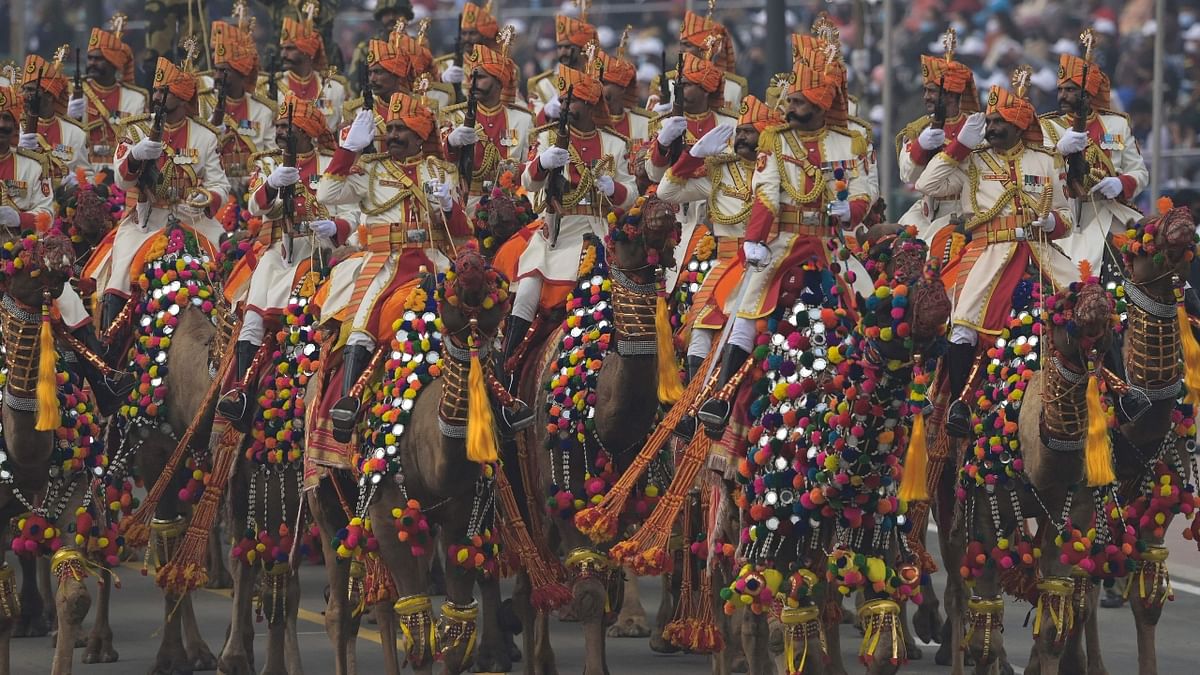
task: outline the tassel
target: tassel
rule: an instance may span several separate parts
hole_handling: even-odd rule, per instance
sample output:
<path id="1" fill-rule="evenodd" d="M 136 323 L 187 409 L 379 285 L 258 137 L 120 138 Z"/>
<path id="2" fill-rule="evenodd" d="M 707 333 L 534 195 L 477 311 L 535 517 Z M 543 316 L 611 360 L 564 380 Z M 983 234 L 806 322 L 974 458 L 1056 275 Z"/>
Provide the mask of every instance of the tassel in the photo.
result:
<path id="1" fill-rule="evenodd" d="M 495 423 L 482 366 L 479 359 L 476 337 L 473 333 L 469 339 L 470 353 L 470 365 L 468 382 L 467 459 L 476 463 L 493 463 L 499 460 L 494 434 Z"/>
<path id="2" fill-rule="evenodd" d="M 499 529 L 514 550 L 529 578 L 531 587 L 530 602 L 536 610 L 546 612 L 569 603 L 572 599 L 571 591 L 560 582 L 566 575 L 558 558 L 548 558 L 539 551 L 522 517 L 513 491 L 503 466 L 498 466 L 495 475 L 495 486 L 500 524 Z"/>
<path id="3" fill-rule="evenodd" d="M 656 299 L 655 326 L 657 349 L 657 366 L 658 388 L 657 392 L 660 403 L 667 405 L 674 404 L 683 395 L 683 389 L 675 356 L 675 352 L 665 299 L 661 293 Z"/>
<path id="4" fill-rule="evenodd" d="M 921 501 L 929 499 L 926 482 L 928 459 L 927 446 L 924 419 L 925 415 L 918 411 L 914 419 L 903 466 L 902 480 L 899 493 L 899 499 L 908 502 Z"/>
<path id="5" fill-rule="evenodd" d="M 1184 363 L 1184 381 L 1187 391 L 1185 401 L 1197 409 L 1200 404 L 1200 346 L 1190 326 L 1184 305 L 1181 301 L 1177 306 L 1177 316 L 1181 338 L 1181 344 Z"/>
<path id="6" fill-rule="evenodd" d="M 812 605 L 799 607 L 783 607 L 780 612 L 780 621 L 784 628 L 784 658 L 787 668 L 786 675 L 802 675 L 806 666 L 812 642 L 816 642 L 823 657 L 827 650 L 823 627 L 820 620 L 820 610 Z M 802 651 L 797 655 L 797 642 L 802 646 Z"/>
<path id="7" fill-rule="evenodd" d="M 51 300 L 48 292 L 44 292 L 39 333 L 39 345 L 38 380 L 36 389 L 37 405 L 37 413 L 35 427 L 36 431 L 52 431 L 57 429 L 61 422 L 58 405 L 58 394 L 56 366 L 57 356 L 50 318 L 50 306 Z"/>
<path id="8" fill-rule="evenodd" d="M 1053 632 L 1049 637 L 1054 644 L 1059 645 L 1063 644 L 1075 626 L 1075 620 L 1072 599 L 1075 584 L 1072 580 L 1059 577 L 1049 577 L 1038 583 L 1039 594 L 1035 608 L 1033 634 L 1035 641 L 1043 636 L 1044 616 L 1052 623 Z"/>
<path id="9" fill-rule="evenodd" d="M 1096 487 L 1106 485 L 1116 480 L 1112 465 L 1112 455 L 1111 440 L 1108 430 L 1107 417 L 1100 397 L 1098 377 L 1093 373 L 1088 379 L 1086 398 L 1088 422 L 1085 451 L 1085 469 L 1088 487 Z"/>

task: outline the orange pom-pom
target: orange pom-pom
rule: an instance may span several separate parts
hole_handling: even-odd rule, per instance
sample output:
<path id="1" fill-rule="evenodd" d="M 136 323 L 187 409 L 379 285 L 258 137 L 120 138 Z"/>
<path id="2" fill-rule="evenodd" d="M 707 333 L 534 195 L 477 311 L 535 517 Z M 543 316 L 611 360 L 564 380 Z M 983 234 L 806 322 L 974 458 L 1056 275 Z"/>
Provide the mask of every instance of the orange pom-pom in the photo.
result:
<path id="1" fill-rule="evenodd" d="M 1172 200 L 1169 196 L 1162 196 L 1157 200 L 1156 205 L 1157 211 L 1159 214 L 1163 214 L 1175 207 Z"/>
<path id="2" fill-rule="evenodd" d="M 1079 262 L 1078 267 L 1080 274 L 1080 280 L 1086 283 L 1092 276 L 1092 267 L 1090 262 L 1091 261 L 1085 258 Z"/>

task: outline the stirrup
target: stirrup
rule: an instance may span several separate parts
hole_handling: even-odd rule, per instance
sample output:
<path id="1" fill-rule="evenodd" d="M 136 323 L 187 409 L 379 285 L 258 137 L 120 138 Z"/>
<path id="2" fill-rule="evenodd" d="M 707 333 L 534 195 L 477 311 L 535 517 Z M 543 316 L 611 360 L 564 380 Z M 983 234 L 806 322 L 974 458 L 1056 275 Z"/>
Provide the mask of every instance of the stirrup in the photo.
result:
<path id="1" fill-rule="evenodd" d="M 1128 392 L 1122 395 L 1117 398 L 1117 405 L 1119 416 L 1125 419 L 1126 422 L 1135 422 L 1151 409 L 1153 404 L 1144 391 L 1137 389 L 1131 388 Z"/>
<path id="2" fill-rule="evenodd" d="M 239 389 L 231 389 L 222 395 L 216 406 L 217 412 L 232 424 L 234 428 L 244 433 L 248 431 L 249 398 L 245 392 Z"/>
<path id="3" fill-rule="evenodd" d="M 706 433 L 711 439 L 718 440 L 723 435 L 731 413 L 731 404 L 727 401 L 715 398 L 709 398 L 698 411 L 697 416 L 704 425 Z"/>
<path id="4" fill-rule="evenodd" d="M 945 426 L 948 435 L 954 438 L 965 439 L 971 437 L 971 412 L 969 407 L 963 400 L 955 400 L 948 408 Z"/>
<path id="5" fill-rule="evenodd" d="M 514 398 L 513 401 L 514 407 L 510 408 L 504 407 L 501 408 L 501 420 L 507 428 L 507 432 L 514 433 L 524 430 L 535 422 L 535 415 L 533 409 L 522 401 Z"/>
<path id="6" fill-rule="evenodd" d="M 696 432 L 697 421 L 695 416 L 691 415 L 684 415 L 679 421 L 673 430 L 672 435 L 686 442 L 690 442 Z"/>
<path id="7" fill-rule="evenodd" d="M 338 400 L 330 410 L 330 416 L 332 423 L 334 440 L 340 443 L 348 443 L 353 436 L 354 426 L 361 407 L 360 401 L 353 397 L 347 396 Z"/>

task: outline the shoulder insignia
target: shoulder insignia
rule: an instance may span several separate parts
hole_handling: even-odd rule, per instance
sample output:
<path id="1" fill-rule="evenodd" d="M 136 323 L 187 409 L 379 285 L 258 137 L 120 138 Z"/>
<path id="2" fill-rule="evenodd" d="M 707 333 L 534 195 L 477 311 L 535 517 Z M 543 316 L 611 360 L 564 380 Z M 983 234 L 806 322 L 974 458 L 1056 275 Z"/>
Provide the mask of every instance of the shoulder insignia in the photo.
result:
<path id="1" fill-rule="evenodd" d="M 545 132 L 553 132 L 557 129 L 558 123 L 557 121 L 534 127 L 531 131 L 531 134 L 539 134 Z"/>
<path id="2" fill-rule="evenodd" d="M 1039 119 L 1049 122 L 1051 122 L 1063 127 L 1067 126 L 1066 120 L 1061 112 L 1055 111 L 1045 113 L 1039 116 Z"/>
<path id="3" fill-rule="evenodd" d="M 19 156 L 26 158 L 39 163 L 39 165 L 45 166 L 46 162 L 46 157 L 42 153 L 18 147 L 13 148 Z"/>
<path id="4" fill-rule="evenodd" d="M 617 139 L 624 144 L 628 144 L 630 139 L 624 135 L 610 128 L 603 128 L 601 132 Z"/>
<path id="5" fill-rule="evenodd" d="M 650 120 L 655 117 L 648 111 L 642 108 L 627 108 L 627 112 L 632 115 L 644 118 Z"/>
<path id="6" fill-rule="evenodd" d="M 140 87 L 133 84 L 121 82 L 121 88 L 127 89 L 143 96 L 149 99 L 149 92 L 145 89 Z"/>
<path id="7" fill-rule="evenodd" d="M 1126 113 L 1118 111 L 1106 109 L 1101 109 L 1097 111 L 1101 116 L 1107 115 L 1122 118 L 1127 124 L 1131 122 L 1129 115 Z"/>
<path id="8" fill-rule="evenodd" d="M 273 101 L 268 97 L 258 92 L 249 92 L 252 99 L 265 106 L 273 111 L 276 111 L 278 106 L 277 102 Z"/>
<path id="9" fill-rule="evenodd" d="M 128 129 L 134 127 L 138 128 L 140 133 L 145 134 L 149 132 L 149 125 L 152 120 L 152 115 L 147 113 L 142 113 L 121 118 L 119 128 L 117 134 L 118 138 L 122 138 L 127 137 Z"/>
<path id="10" fill-rule="evenodd" d="M 360 162 L 368 163 L 380 161 L 389 157 L 389 153 L 385 152 L 379 152 L 362 155 L 359 159 Z"/>
<path id="11" fill-rule="evenodd" d="M 733 82 L 739 85 L 744 89 L 748 89 L 748 79 L 731 71 L 726 71 L 724 74 L 725 79 Z"/>
<path id="12" fill-rule="evenodd" d="M 848 120 L 857 124 L 867 131 L 869 134 L 873 128 L 870 122 L 860 117 L 854 116 L 848 116 Z"/>
<path id="13" fill-rule="evenodd" d="M 444 114 L 450 114 L 462 111 L 465 113 L 466 107 L 466 102 L 456 103 L 442 108 L 441 112 Z"/>
<path id="14" fill-rule="evenodd" d="M 85 131 L 87 130 L 81 122 L 65 115 L 59 118 L 64 122 L 81 130 Z"/>
<path id="15" fill-rule="evenodd" d="M 705 164 L 710 169 L 734 162 L 738 161 L 740 157 L 733 153 L 722 153 L 705 158 Z"/>
<path id="16" fill-rule="evenodd" d="M 515 103 L 509 103 L 504 106 L 511 113 L 519 113 L 532 119 L 534 117 L 532 112 L 527 108 Z"/>
<path id="17" fill-rule="evenodd" d="M 282 157 L 282 151 L 278 149 L 256 152 L 249 156 L 249 161 L 252 162 L 259 161 L 259 160 L 270 157 Z"/>
<path id="18" fill-rule="evenodd" d="M 719 118 L 724 118 L 723 122 L 732 122 L 732 124 L 736 126 L 738 122 L 738 113 L 729 107 L 716 112 L 716 116 Z"/>
<path id="19" fill-rule="evenodd" d="M 212 132 L 216 137 L 220 138 L 221 134 L 218 128 L 214 126 L 206 120 L 199 117 L 192 117 L 190 119 L 200 125 Z"/>
<path id="20" fill-rule="evenodd" d="M 903 149 L 905 139 L 914 140 L 930 125 L 931 121 L 928 116 L 923 116 L 911 122 L 900 131 L 895 138 L 896 152 L 898 157 Z"/>

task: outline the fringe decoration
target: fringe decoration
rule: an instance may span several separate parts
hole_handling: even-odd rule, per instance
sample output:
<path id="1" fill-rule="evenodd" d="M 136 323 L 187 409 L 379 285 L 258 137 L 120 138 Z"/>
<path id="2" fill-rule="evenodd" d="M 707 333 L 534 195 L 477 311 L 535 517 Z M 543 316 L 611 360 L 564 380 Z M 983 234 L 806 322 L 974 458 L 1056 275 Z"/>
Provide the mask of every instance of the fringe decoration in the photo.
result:
<path id="1" fill-rule="evenodd" d="M 68 577 L 80 583 L 89 576 L 87 569 L 87 564 L 81 552 L 73 547 L 63 547 L 54 553 L 50 565 L 51 573 L 58 581 L 60 588 Z"/>
<path id="2" fill-rule="evenodd" d="M 372 553 L 367 555 L 364 569 L 365 573 L 362 584 L 362 606 L 372 606 L 384 603 L 393 603 L 399 598 L 393 577 L 378 555 Z"/>
<path id="3" fill-rule="evenodd" d="M 1200 406 L 1200 346 L 1190 326 L 1184 303 L 1180 302 L 1177 306 L 1177 315 L 1184 369 L 1184 383 L 1187 390 L 1185 401 L 1196 409 Z"/>
<path id="4" fill-rule="evenodd" d="M 220 431 L 219 439 L 213 453 L 212 468 L 199 504 L 194 508 L 188 529 L 181 545 L 169 562 L 159 570 L 156 583 L 168 593 L 182 595 L 204 586 L 208 580 L 208 573 L 205 565 L 210 531 L 216 519 L 223 494 L 239 454 L 239 446 L 244 435 L 235 429 L 225 420 L 216 419 L 213 425 L 213 431 Z"/>
<path id="5" fill-rule="evenodd" d="M 459 664 L 470 664 L 473 658 L 477 629 L 476 624 L 479 612 L 479 605 L 473 600 L 470 605 L 459 607 L 447 600 L 442 604 L 436 634 L 437 646 L 437 660 L 444 660 L 446 655 L 465 641 L 465 648 Z"/>
<path id="6" fill-rule="evenodd" d="M 149 537 L 149 524 L 157 508 L 158 503 L 169 488 L 175 474 L 182 462 L 191 440 L 200 425 L 203 415 L 197 414 L 182 436 L 166 462 L 162 471 L 138 508 L 120 523 L 119 530 L 125 536 L 127 548 L 138 548 L 146 545 Z M 211 408 L 234 361 L 232 349 L 222 361 L 216 377 L 210 383 L 199 410 L 207 410 Z M 235 327 L 235 334 L 239 333 L 242 324 L 240 320 Z M 214 419 L 214 427 L 220 423 L 220 419 Z"/>
<path id="7" fill-rule="evenodd" d="M 0 568 L 0 619 L 8 620 L 13 619 L 20 615 L 21 605 L 15 582 L 15 569 L 4 563 Z"/>
<path id="8" fill-rule="evenodd" d="M 877 599 L 865 603 L 858 611 L 858 617 L 864 631 L 863 639 L 859 649 L 859 657 L 864 664 L 869 665 L 878 658 L 877 654 L 881 641 L 886 633 L 891 642 L 889 662 L 895 666 L 907 661 L 906 652 L 899 617 L 900 609 L 897 603 L 888 599 Z"/>
<path id="9" fill-rule="evenodd" d="M 1002 596 L 993 598 L 972 597 L 968 600 L 967 611 L 967 630 L 964 641 L 964 647 L 970 644 L 977 631 L 982 631 L 983 648 L 979 658 L 984 662 L 988 662 L 991 654 L 993 638 L 996 632 L 1003 632 L 1003 620 L 1004 600 Z"/>
<path id="10" fill-rule="evenodd" d="M 1136 572 L 1139 598 L 1145 607 L 1161 606 L 1165 601 L 1174 599 L 1173 591 L 1166 563 L 1168 555 L 1168 549 L 1160 546 L 1152 546 L 1143 553 Z M 1125 594 L 1127 598 L 1134 584 L 1131 579 L 1126 585 Z"/>
<path id="11" fill-rule="evenodd" d="M 632 537 L 613 546 L 609 554 L 616 564 L 631 568 L 638 576 L 656 576 L 670 571 L 673 563 L 668 546 L 673 525 L 703 465 L 712 441 L 704 433 L 697 433 L 685 450 L 676 467 L 676 471 L 671 484 L 651 514 Z"/>
<path id="12" fill-rule="evenodd" d="M 1053 625 L 1053 644 L 1063 644 L 1074 627 L 1075 621 L 1073 597 L 1074 591 L 1074 583 L 1070 578 L 1050 577 L 1038 583 L 1039 594 L 1035 610 L 1033 637 L 1038 640 L 1043 634 L 1043 616 L 1048 616 Z"/>
<path id="13" fill-rule="evenodd" d="M 630 465 L 604 496 L 601 502 L 577 512 L 574 517 L 575 527 L 594 543 L 599 544 L 609 541 L 616 536 L 619 518 L 633 489 L 680 421 L 694 403 L 699 400 L 706 388 L 702 378 L 698 377 L 689 383 L 679 400 L 672 407 L 645 443 Z M 701 366 L 701 372 L 705 371 L 715 355 L 710 352 Z"/>
<path id="14" fill-rule="evenodd" d="M 1099 379 L 1094 372 L 1087 378 L 1086 401 L 1088 419 L 1085 450 L 1085 470 L 1088 487 L 1098 487 L 1112 483 L 1116 479 L 1112 464 L 1112 449 L 1107 416 L 1099 393 Z"/>
<path id="15" fill-rule="evenodd" d="M 799 607 L 784 607 L 780 614 L 780 620 L 784 630 L 784 658 L 786 666 L 786 675 L 802 675 L 805 670 L 813 639 L 817 640 L 822 658 L 826 658 L 828 650 L 819 610 L 815 605 Z M 802 643 L 803 648 L 797 659 L 797 643 Z"/>
<path id="16" fill-rule="evenodd" d="M 36 431 L 54 431 L 62 424 L 58 404 L 58 391 L 56 367 L 58 358 L 51 323 L 50 308 L 52 300 L 48 291 L 43 291 L 43 302 L 41 310 L 41 322 L 39 333 L 38 379 L 36 389 L 36 407 L 37 411 L 35 425 Z"/>
<path id="17" fill-rule="evenodd" d="M 348 574 L 347 597 L 351 610 L 351 616 L 360 617 L 367 607 L 366 574 L 366 566 L 358 560 L 351 560 Z M 374 556 L 377 562 L 378 558 Z"/>
<path id="18" fill-rule="evenodd" d="M 663 294 L 659 293 L 656 301 L 655 318 L 655 330 L 657 350 L 657 393 L 660 403 L 667 405 L 675 404 L 682 397 L 684 389 L 681 382 L 678 364 L 676 363 L 675 352 L 667 307 Z"/>
<path id="19" fill-rule="evenodd" d="M 473 333 L 469 338 L 470 364 L 468 380 L 467 459 L 478 464 L 493 463 L 499 460 L 495 436 L 495 423 L 491 403 L 488 394 L 488 389 L 479 357 L 477 336 Z"/>
<path id="20" fill-rule="evenodd" d="M 535 610 L 546 612 L 569 603 L 572 598 L 571 592 L 562 582 L 565 577 L 565 570 L 556 556 L 551 562 L 539 551 L 521 515 L 513 490 L 501 465 L 495 473 L 495 484 L 498 500 L 498 509 L 502 524 L 499 528 L 514 549 L 529 578 L 531 589 L 531 603 Z"/>
<path id="21" fill-rule="evenodd" d="M 415 669 L 421 667 L 426 662 L 426 655 L 436 651 L 437 647 L 435 627 L 432 614 L 432 605 L 429 595 L 415 595 L 398 599 L 393 607 L 404 642 L 404 650 L 407 663 Z"/>

